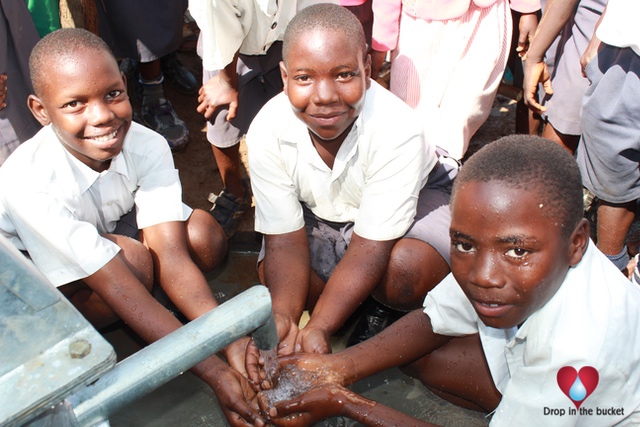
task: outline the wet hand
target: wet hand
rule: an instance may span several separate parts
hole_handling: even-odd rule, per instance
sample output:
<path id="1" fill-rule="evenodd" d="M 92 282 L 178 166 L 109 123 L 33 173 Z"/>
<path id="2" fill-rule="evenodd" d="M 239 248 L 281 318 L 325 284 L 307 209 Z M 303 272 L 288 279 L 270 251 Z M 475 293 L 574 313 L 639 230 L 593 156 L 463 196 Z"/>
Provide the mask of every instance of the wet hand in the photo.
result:
<path id="1" fill-rule="evenodd" d="M 246 370 L 249 380 L 253 383 L 256 390 L 265 389 L 270 389 L 273 385 L 269 376 L 265 370 L 265 359 L 252 341 L 247 347 L 246 358 Z M 279 338 L 277 356 L 285 356 L 293 353 L 295 349 L 296 338 L 299 331 L 297 324 L 294 320 L 286 316 L 279 314 L 274 315 Z"/>
<path id="2" fill-rule="evenodd" d="M 210 119 L 218 108 L 227 105 L 228 109 L 226 120 L 229 121 L 235 118 L 238 106 L 238 90 L 226 82 L 219 75 L 212 78 L 208 81 L 200 88 L 199 92 L 197 112 L 203 114 L 206 119 Z"/>
<path id="3" fill-rule="evenodd" d="M 329 417 L 343 414 L 344 407 L 347 402 L 351 400 L 352 392 L 340 385 L 335 383 L 322 383 L 296 396 L 292 399 L 271 403 L 264 396 L 260 396 L 259 401 L 260 406 L 268 418 L 270 422 L 279 426 L 286 427 L 298 427 L 311 425 L 321 421 Z"/>
<path id="4" fill-rule="evenodd" d="M 212 386 L 218 401 L 231 427 L 262 427 L 266 425 L 266 420 L 261 416 L 256 393 L 247 380 L 237 371 L 227 366 L 223 369 L 217 370 L 214 375 L 215 381 Z"/>
<path id="5" fill-rule="evenodd" d="M 331 353 L 330 338 L 328 334 L 325 330 L 318 328 L 307 326 L 298 333 L 296 344 L 296 352 L 302 351 L 308 353 L 319 353 L 324 354 Z"/>

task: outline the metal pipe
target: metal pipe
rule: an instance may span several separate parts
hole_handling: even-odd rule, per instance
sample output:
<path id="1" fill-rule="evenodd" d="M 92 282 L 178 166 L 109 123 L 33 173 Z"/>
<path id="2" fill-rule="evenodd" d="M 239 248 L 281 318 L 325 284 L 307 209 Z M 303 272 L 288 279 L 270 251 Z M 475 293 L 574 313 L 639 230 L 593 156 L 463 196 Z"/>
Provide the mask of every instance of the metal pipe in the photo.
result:
<path id="1" fill-rule="evenodd" d="M 163 338 L 142 349 L 118 364 L 93 384 L 81 390 L 67 399 L 74 409 L 75 416 L 80 426 L 94 426 L 107 420 L 109 416 L 134 400 L 147 394 L 243 336 L 255 330 L 254 341 L 264 350 L 275 348 L 278 342 L 278 338 L 272 311 L 270 294 L 265 286 L 257 285 L 247 290 Z"/>

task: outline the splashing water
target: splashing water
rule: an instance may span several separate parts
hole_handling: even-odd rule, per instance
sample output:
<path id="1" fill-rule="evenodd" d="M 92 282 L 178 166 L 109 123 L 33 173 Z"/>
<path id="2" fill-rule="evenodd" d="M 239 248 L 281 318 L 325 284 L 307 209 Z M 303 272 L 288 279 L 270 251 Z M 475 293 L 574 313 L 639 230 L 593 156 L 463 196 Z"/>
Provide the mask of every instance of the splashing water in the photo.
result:
<path id="1" fill-rule="evenodd" d="M 324 368 L 311 372 L 302 370 L 293 365 L 289 365 L 282 368 L 278 374 L 277 383 L 273 389 L 263 391 L 263 394 L 266 398 L 270 406 L 278 402 L 292 399 L 302 394 L 320 384 L 336 381 L 336 376 L 335 372 Z"/>
<path id="2" fill-rule="evenodd" d="M 266 375 L 266 379 L 273 384 L 277 378 L 277 367 L 278 363 L 277 358 L 277 348 L 265 351 L 260 349 L 260 354 L 264 361 L 264 368 Z"/>

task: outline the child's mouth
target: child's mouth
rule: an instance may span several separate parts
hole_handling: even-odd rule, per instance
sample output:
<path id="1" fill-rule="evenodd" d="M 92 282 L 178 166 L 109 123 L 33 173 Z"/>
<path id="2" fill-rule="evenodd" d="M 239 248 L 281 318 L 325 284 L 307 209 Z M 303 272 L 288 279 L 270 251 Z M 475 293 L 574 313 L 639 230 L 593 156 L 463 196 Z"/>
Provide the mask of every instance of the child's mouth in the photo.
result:
<path id="1" fill-rule="evenodd" d="M 116 129 L 112 132 L 108 134 L 97 136 L 84 137 L 86 138 L 84 139 L 90 139 L 99 142 L 103 142 L 108 141 L 116 137 L 120 128 Z"/>

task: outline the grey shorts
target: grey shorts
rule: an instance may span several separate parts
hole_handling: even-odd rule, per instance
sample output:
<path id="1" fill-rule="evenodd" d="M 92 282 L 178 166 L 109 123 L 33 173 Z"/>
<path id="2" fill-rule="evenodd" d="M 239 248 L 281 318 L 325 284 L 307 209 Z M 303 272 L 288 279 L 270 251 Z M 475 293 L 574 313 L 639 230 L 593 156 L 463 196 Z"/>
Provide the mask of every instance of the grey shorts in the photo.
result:
<path id="1" fill-rule="evenodd" d="M 419 196 L 416 216 L 413 223 L 403 238 L 411 238 L 420 240 L 430 245 L 449 263 L 450 257 L 450 245 L 449 230 L 451 218 L 449 207 L 450 191 L 449 175 L 455 174 L 441 164 L 432 174 L 429 181 L 421 191 Z M 326 282 L 333 271 L 344 255 L 350 242 L 353 231 L 353 223 L 338 223 L 327 221 L 317 217 L 303 205 L 306 232 L 309 241 L 312 269 Z M 265 258 L 265 246 L 263 238 L 261 250 L 258 257 L 258 264 Z"/>
<path id="2" fill-rule="evenodd" d="M 279 65 L 282 58 L 282 42 L 275 42 L 269 49 L 265 55 L 239 55 L 237 70 L 239 77 L 238 107 L 236 116 L 233 120 L 227 121 L 228 106 L 220 107 L 207 123 L 207 140 L 216 147 L 225 148 L 238 144 L 247 131 L 253 119 L 259 111 L 269 100 L 282 91 L 283 85 Z M 216 75 L 218 71 L 203 70 L 203 84 Z"/>
<path id="3" fill-rule="evenodd" d="M 585 92 L 583 99 L 582 116 L 582 136 L 577 153 L 577 160 L 582 175 L 583 185 L 602 200 L 612 203 L 625 203 L 640 199 L 640 109 L 637 104 L 640 99 L 640 57 L 629 48 L 617 48 L 605 44 L 587 66 L 586 73 L 592 84 Z"/>

